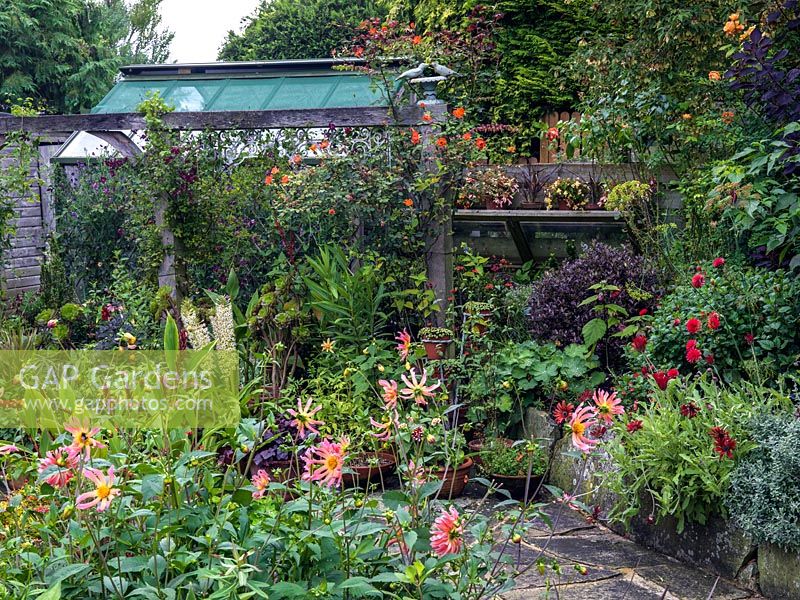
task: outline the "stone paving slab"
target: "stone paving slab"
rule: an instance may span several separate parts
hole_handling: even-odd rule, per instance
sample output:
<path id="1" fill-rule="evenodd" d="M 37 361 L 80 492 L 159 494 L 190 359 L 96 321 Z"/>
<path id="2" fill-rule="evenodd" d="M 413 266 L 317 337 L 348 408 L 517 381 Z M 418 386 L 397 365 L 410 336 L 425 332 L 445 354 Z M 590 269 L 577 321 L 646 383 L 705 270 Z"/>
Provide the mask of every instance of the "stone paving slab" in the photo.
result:
<path id="1" fill-rule="evenodd" d="M 554 534 L 544 522 L 535 522 L 520 545 L 508 550 L 511 555 L 518 558 L 523 572 L 517 577 L 515 589 L 502 595 L 502 600 L 665 600 L 764 600 L 760 596 L 733 583 L 654 551 L 647 549 L 600 526 L 589 524 L 581 514 L 570 510 L 559 504 L 551 504 L 544 510 L 554 523 Z M 524 568 L 535 563 L 539 557 L 545 557 L 546 561 L 556 560 L 562 573 L 557 575 L 548 569 L 543 576 L 536 568 Z M 585 576 L 575 569 L 576 564 L 586 568 Z"/>

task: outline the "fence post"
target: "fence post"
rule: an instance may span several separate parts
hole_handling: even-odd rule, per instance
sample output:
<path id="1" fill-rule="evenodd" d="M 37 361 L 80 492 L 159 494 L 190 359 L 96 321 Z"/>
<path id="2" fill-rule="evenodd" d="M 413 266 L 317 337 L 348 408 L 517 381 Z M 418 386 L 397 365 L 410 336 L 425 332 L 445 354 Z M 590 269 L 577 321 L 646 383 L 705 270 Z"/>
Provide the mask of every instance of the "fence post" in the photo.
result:
<path id="1" fill-rule="evenodd" d="M 452 206 L 446 206 L 439 216 L 435 211 L 436 198 L 430 198 L 427 206 L 422 207 L 429 212 L 430 220 L 425 230 L 426 265 L 428 282 L 432 285 L 439 309 L 435 314 L 435 324 L 440 327 L 445 325 L 446 316 L 453 283 L 453 271 Z M 447 118 L 447 104 L 427 104 L 426 110 L 432 117 L 430 123 L 421 127 L 422 158 L 422 168 L 425 173 L 434 173 L 438 168 L 437 164 L 435 139 L 439 131 L 439 125 Z"/>

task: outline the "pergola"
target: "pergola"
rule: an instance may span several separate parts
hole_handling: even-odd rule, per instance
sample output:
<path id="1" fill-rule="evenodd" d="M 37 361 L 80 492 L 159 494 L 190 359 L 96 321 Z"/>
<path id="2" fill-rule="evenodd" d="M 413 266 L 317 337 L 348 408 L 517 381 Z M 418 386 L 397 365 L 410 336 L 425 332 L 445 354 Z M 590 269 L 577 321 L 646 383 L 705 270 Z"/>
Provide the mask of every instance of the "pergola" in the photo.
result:
<path id="1" fill-rule="evenodd" d="M 30 117 L 0 116 L 0 147 L 4 146 L 6 133 L 23 130 L 34 136 L 70 136 L 56 155 L 64 160 L 77 140 L 89 136 L 124 157 L 135 159 L 143 151 L 130 132 L 146 129 L 144 117 L 134 110 L 149 92 L 157 90 L 176 110 L 162 117 L 167 128 L 186 131 L 296 129 L 340 127 L 356 128 L 419 127 L 423 144 L 423 157 L 433 156 L 432 131 L 447 113 L 444 103 L 425 106 L 434 119 L 426 123 L 422 121 L 422 109 L 415 106 L 391 110 L 386 93 L 376 87 L 366 74 L 336 69 L 339 65 L 359 63 L 358 59 L 324 60 L 129 66 L 122 69 L 123 77 L 89 115 L 45 115 Z M 452 223 L 447 219 L 431 225 L 426 233 L 426 260 L 428 277 L 444 309 L 452 283 Z M 156 223 L 160 226 L 164 257 L 159 273 L 159 284 L 176 288 L 175 237 L 165 223 L 165 201 L 155 208 Z M 39 165 L 40 170 L 48 165 L 51 157 L 46 157 Z M 423 160 L 420 170 L 432 167 Z"/>

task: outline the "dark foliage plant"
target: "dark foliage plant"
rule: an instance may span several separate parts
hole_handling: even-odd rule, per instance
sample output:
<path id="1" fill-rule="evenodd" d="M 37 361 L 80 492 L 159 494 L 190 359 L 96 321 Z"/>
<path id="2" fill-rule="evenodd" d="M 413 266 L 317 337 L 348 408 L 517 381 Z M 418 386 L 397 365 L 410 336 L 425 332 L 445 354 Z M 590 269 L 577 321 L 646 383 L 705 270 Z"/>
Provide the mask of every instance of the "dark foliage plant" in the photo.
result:
<path id="1" fill-rule="evenodd" d="M 800 479 L 796 476 L 800 471 L 800 420 L 787 413 L 754 419 L 750 426 L 750 433 L 757 446 L 743 458 L 731 476 L 731 488 L 725 502 L 732 521 L 753 537 L 755 542 L 771 542 L 787 550 L 800 550 Z"/>
<path id="2" fill-rule="evenodd" d="M 533 284 L 529 305 L 530 332 L 535 339 L 563 344 L 583 342 L 582 327 L 596 316 L 591 305 L 580 305 L 592 292 L 589 287 L 602 281 L 620 288 L 610 300 L 633 316 L 643 309 L 650 310 L 655 303 L 660 285 L 656 273 L 645 261 L 643 257 L 635 255 L 627 246 L 616 247 L 597 242 L 587 245 L 583 254 L 574 260 L 563 263 L 559 268 L 549 272 Z M 609 365 L 617 364 L 621 355 L 624 342 L 621 338 L 608 338 L 598 345 L 598 356 L 608 356 Z"/>

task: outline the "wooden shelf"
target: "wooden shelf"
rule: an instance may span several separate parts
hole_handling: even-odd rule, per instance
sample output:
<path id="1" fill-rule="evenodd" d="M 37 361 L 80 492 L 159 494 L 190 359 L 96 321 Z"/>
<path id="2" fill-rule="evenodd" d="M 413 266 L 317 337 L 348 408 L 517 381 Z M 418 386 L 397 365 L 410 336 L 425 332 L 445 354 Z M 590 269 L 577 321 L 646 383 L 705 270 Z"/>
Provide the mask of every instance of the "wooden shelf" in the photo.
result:
<path id="1" fill-rule="evenodd" d="M 584 227 L 591 227 L 595 225 L 607 227 L 612 226 L 623 228 L 625 223 L 621 220 L 619 211 L 606 211 L 602 210 L 586 211 L 542 210 L 512 209 L 502 210 L 478 209 L 457 209 L 452 220 L 460 222 L 500 222 L 504 223 L 524 263 L 534 259 L 528 239 L 521 225 L 526 224 L 559 225 L 568 225 Z"/>
<path id="2" fill-rule="evenodd" d="M 537 210 L 517 209 L 498 210 L 484 209 L 457 209 L 453 220 L 462 221 L 478 221 L 553 222 L 572 222 L 576 223 L 595 222 L 613 222 L 618 221 L 622 225 L 619 211 L 596 210 L 592 211 Z"/>

